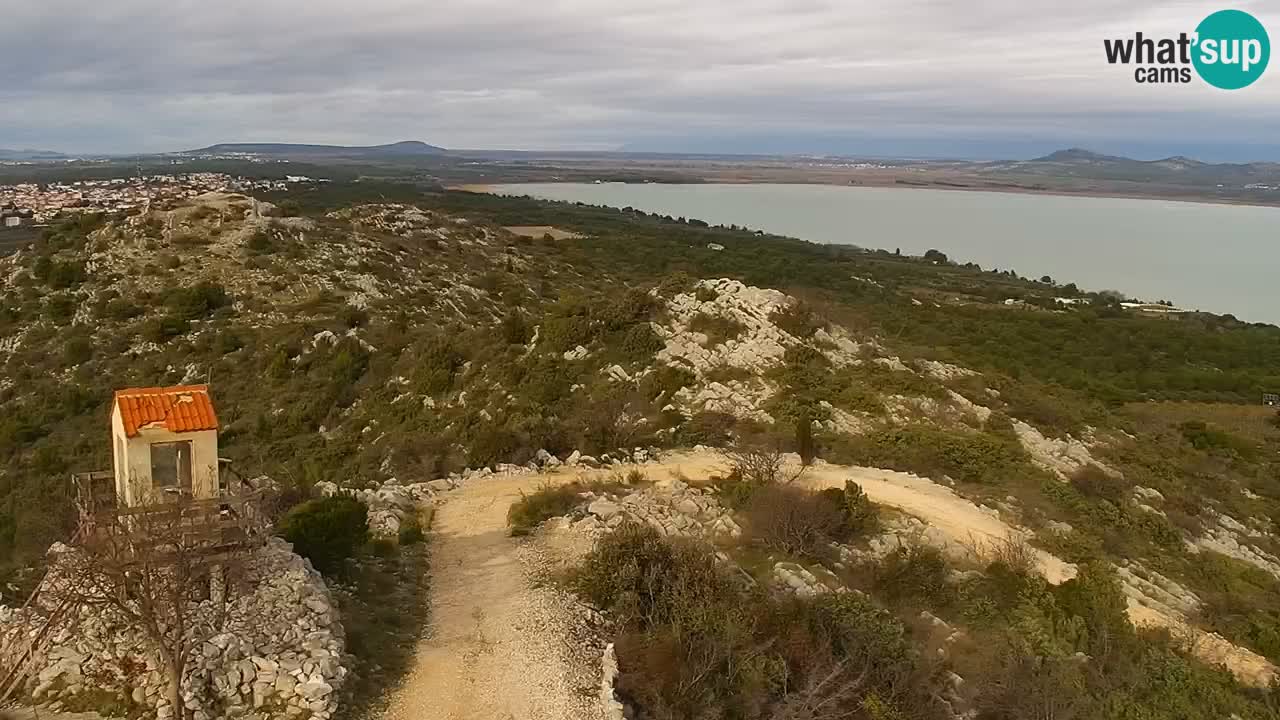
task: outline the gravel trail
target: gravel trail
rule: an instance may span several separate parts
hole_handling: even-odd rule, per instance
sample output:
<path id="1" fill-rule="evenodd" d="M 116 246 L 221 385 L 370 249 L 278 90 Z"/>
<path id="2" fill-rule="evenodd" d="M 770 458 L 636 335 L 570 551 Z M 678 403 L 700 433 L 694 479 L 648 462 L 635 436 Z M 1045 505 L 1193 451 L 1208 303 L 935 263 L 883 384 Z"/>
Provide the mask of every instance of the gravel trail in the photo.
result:
<path id="1" fill-rule="evenodd" d="M 450 493 L 434 517 L 431 545 L 432 573 L 429 595 L 432 621 L 428 636 L 420 643 L 413 671 L 393 695 L 386 720 L 599 720 L 599 710 L 592 695 L 595 681 L 582 640 L 574 637 L 571 605 L 559 591 L 538 584 L 533 576 L 545 563 L 540 550 L 508 536 L 505 524 L 507 509 L 521 494 L 558 479 L 547 475 L 496 476 L 471 482 Z"/>

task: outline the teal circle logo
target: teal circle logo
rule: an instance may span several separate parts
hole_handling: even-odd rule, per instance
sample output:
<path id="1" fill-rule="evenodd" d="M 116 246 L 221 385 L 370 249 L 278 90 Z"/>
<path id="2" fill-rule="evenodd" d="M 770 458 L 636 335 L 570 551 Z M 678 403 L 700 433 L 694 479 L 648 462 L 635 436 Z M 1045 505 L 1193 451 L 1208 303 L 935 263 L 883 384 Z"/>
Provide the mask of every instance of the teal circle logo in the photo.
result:
<path id="1" fill-rule="evenodd" d="M 1209 15 L 1196 28 L 1198 38 L 1192 60 L 1197 73 L 1209 84 L 1221 89 L 1232 90 L 1244 88 L 1257 80 L 1266 68 L 1270 55 L 1269 37 L 1263 25 L 1249 13 L 1237 10 L 1222 10 Z"/>

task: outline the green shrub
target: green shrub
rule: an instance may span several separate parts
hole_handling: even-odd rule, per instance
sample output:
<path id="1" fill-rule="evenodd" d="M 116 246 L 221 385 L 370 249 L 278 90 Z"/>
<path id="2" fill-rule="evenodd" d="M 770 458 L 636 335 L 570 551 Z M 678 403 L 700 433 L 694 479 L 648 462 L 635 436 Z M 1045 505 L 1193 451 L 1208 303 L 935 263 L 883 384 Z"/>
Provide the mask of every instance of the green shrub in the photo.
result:
<path id="1" fill-rule="evenodd" d="M 449 389 L 466 361 L 465 357 L 453 340 L 443 333 L 432 333 L 413 346 L 415 363 L 412 378 L 417 391 L 426 395 L 436 395 Z"/>
<path id="2" fill-rule="evenodd" d="M 398 533 L 398 543 L 403 546 L 420 543 L 425 540 L 425 534 L 421 522 L 415 517 L 409 517 L 403 522 Z"/>
<path id="3" fill-rule="evenodd" d="M 74 297 L 67 295 L 57 295 L 47 299 L 45 305 L 45 315 L 54 323 L 58 325 L 65 325 L 71 321 L 79 304 Z"/>
<path id="4" fill-rule="evenodd" d="M 182 316 L 167 315 L 150 319 L 142 326 L 141 333 L 144 340 L 160 344 L 185 333 L 190 329 L 190 323 Z"/>
<path id="5" fill-rule="evenodd" d="M 366 504 L 345 494 L 306 501 L 289 510 L 279 522 L 278 534 L 293 545 L 296 552 L 310 560 L 317 569 L 326 574 L 331 574 L 340 569 L 344 560 L 352 555 L 368 541 L 368 510 Z"/>
<path id="6" fill-rule="evenodd" d="M 687 614 L 696 613 L 699 605 L 707 606 L 737 596 L 736 588 L 715 560 L 713 553 L 707 553 L 690 544 L 669 542 L 648 525 L 627 522 L 599 540 L 573 578 L 573 587 L 595 606 L 612 611 L 620 625 L 647 628 L 684 620 Z"/>
<path id="7" fill-rule="evenodd" d="M 368 544 L 368 548 L 371 555 L 378 558 L 385 559 L 390 558 L 395 556 L 397 552 L 397 547 L 396 543 L 389 539 L 383 538 L 372 539 Z"/>
<path id="8" fill-rule="evenodd" d="M 104 317 L 118 321 L 125 321 L 140 316 L 145 312 L 143 308 L 128 300 L 121 298 L 116 298 L 108 301 L 103 307 L 100 314 Z"/>
<path id="9" fill-rule="evenodd" d="M 340 318 L 343 325 L 348 328 L 354 329 L 368 325 L 370 318 L 369 312 L 363 309 L 348 305 L 341 312 Z"/>
<path id="10" fill-rule="evenodd" d="M 575 483 L 557 486 L 543 486 L 531 494 L 526 495 L 522 493 L 521 499 L 510 507 L 507 517 L 507 523 L 512 535 L 519 536 L 528 534 L 541 523 L 548 519 L 569 513 L 579 502 L 578 494 L 581 488 Z"/>
<path id="11" fill-rule="evenodd" d="M 1178 428 L 1184 439 L 1197 449 L 1207 452 L 1251 459 L 1258 455 L 1258 448 L 1246 439 L 1200 421 L 1187 421 L 1180 424 Z"/>
<path id="12" fill-rule="evenodd" d="M 245 247 L 249 254 L 254 255 L 269 255 L 275 253 L 278 249 L 273 241 L 272 236 L 265 230 L 260 229 L 256 231 L 246 240 Z"/>
<path id="13" fill-rule="evenodd" d="M 779 328 L 795 337 L 803 340 L 812 336 L 820 329 L 824 329 L 828 324 L 806 304 L 801 301 L 790 306 L 776 310 L 770 315 L 770 321 Z"/>
<path id="14" fill-rule="evenodd" d="M 165 302 L 173 315 L 188 321 L 206 317 L 215 310 L 229 304 L 230 298 L 222 286 L 208 281 L 202 281 L 193 286 L 173 290 L 165 297 Z"/>
<path id="15" fill-rule="evenodd" d="M 637 705 L 646 718 L 824 718 L 810 711 L 814 706 L 833 707 L 837 717 L 930 720 L 946 717 L 932 696 L 937 687 L 922 670 L 901 623 L 856 593 L 826 595 L 810 600 L 772 598 L 758 588 L 742 586 L 717 558 L 712 548 L 682 539 L 665 539 L 649 526 L 626 523 L 600 540 L 573 577 L 574 588 L 594 605 L 610 612 L 619 631 L 615 642 L 621 669 L 617 688 Z M 866 707 L 876 708 L 877 716 L 857 712 Z"/>
<path id="16" fill-rule="evenodd" d="M 212 342 L 211 346 L 214 351 L 220 355 L 225 355 L 245 347 L 246 342 L 243 336 L 239 333 L 233 330 L 220 330 L 215 336 Z"/>
<path id="17" fill-rule="evenodd" d="M 863 535 L 872 533 L 878 530 L 880 525 L 878 508 L 870 500 L 859 484 L 847 479 L 843 488 L 839 491 L 841 495 L 840 499 L 849 533 L 853 535 Z"/>
<path id="18" fill-rule="evenodd" d="M 525 345 L 532 339 L 532 331 L 523 313 L 518 310 L 512 310 L 505 315 L 501 324 L 501 333 L 505 342 L 510 345 Z"/>
<path id="19" fill-rule="evenodd" d="M 1095 464 L 1090 463 L 1080 468 L 1070 476 L 1070 482 L 1079 492 L 1087 497 L 1106 500 L 1117 505 L 1121 504 L 1125 497 L 1126 488 L 1122 480 L 1113 476 Z"/>
<path id="20" fill-rule="evenodd" d="M 77 286 L 88 280 L 84 262 L 70 261 L 65 262 L 54 260 L 48 263 L 43 272 L 41 272 L 41 264 L 38 260 L 35 267 L 36 278 L 44 281 L 53 289 L 69 289 Z"/>
<path id="21" fill-rule="evenodd" d="M 942 430 L 926 427 L 900 427 L 884 429 L 844 441 L 835 449 L 854 463 L 914 472 L 924 475 L 946 474 L 959 481 L 988 484 L 1000 483 L 1021 475 L 1033 475 L 1034 471 L 1025 452 L 1014 439 L 991 432 L 970 432 Z"/>
<path id="22" fill-rule="evenodd" d="M 732 414 L 714 411 L 700 411 L 691 416 L 679 429 L 681 444 L 690 446 L 700 444 L 712 446 L 722 446 L 729 441 L 735 428 L 738 424 L 738 419 Z"/>
<path id="23" fill-rule="evenodd" d="M 71 365 L 77 365 L 92 359 L 94 351 L 94 346 L 91 338 L 82 335 L 78 335 L 69 339 L 64 347 L 63 357 L 66 362 Z"/>
<path id="24" fill-rule="evenodd" d="M 683 367 L 664 364 L 658 364 L 653 371 L 644 376 L 641 381 L 641 390 L 646 397 L 650 399 L 664 398 L 669 399 L 675 395 L 680 389 L 693 385 L 696 381 L 696 377 L 693 372 Z"/>
<path id="25" fill-rule="evenodd" d="M 1274 661 L 1280 661 L 1280 611 L 1275 606 L 1275 599 L 1280 593 L 1280 580 L 1261 569 L 1236 559 L 1213 552 L 1202 552 L 1195 559 L 1196 588 L 1202 600 L 1201 619 L 1207 627 L 1236 642 L 1256 650 Z"/>
<path id="26" fill-rule="evenodd" d="M 946 559 L 937 548 L 921 544 L 901 546 L 884 557 L 875 570 L 875 588 L 877 593 L 894 603 L 916 603 L 931 607 L 941 606 L 950 600 L 950 590 L 947 583 L 949 569 Z"/>
<path id="27" fill-rule="evenodd" d="M 617 346 L 628 360 L 635 362 L 646 363 L 652 360 L 656 353 L 663 349 L 665 343 L 647 322 L 630 325 L 623 333 Z"/>

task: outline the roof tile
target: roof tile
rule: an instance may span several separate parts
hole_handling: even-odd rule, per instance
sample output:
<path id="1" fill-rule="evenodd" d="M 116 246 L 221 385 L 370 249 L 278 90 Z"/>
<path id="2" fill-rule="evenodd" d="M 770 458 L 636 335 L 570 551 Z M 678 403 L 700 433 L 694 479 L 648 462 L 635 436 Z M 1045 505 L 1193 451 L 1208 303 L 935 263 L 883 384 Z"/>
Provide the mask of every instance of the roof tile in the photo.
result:
<path id="1" fill-rule="evenodd" d="M 130 437 L 137 436 L 141 427 L 154 423 L 162 423 L 166 429 L 174 433 L 213 430 L 218 429 L 218 423 L 207 385 L 180 386 L 124 389 L 115 392 L 115 404 L 119 406 L 126 435 Z"/>

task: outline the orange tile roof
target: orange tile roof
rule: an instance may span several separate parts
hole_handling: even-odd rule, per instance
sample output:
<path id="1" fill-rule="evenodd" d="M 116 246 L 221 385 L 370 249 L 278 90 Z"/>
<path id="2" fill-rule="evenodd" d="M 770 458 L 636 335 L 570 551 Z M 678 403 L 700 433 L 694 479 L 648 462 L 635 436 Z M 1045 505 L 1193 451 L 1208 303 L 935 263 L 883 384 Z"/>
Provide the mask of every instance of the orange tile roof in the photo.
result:
<path id="1" fill-rule="evenodd" d="M 207 385 L 180 386 L 124 389 L 116 391 L 114 402 L 119 406 L 126 436 L 137 437 L 140 428 L 153 423 L 162 423 L 167 430 L 177 433 L 218 429 L 218 423 Z"/>

